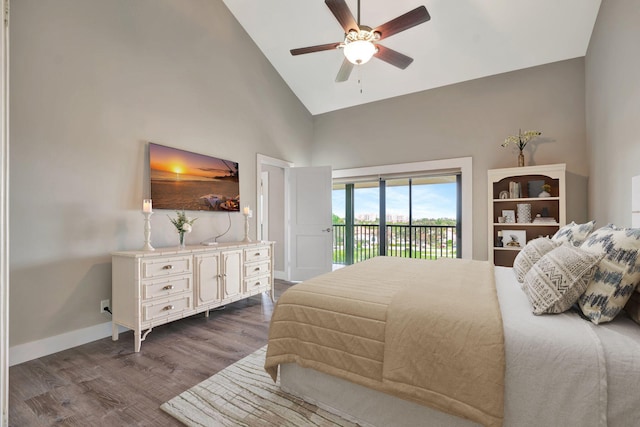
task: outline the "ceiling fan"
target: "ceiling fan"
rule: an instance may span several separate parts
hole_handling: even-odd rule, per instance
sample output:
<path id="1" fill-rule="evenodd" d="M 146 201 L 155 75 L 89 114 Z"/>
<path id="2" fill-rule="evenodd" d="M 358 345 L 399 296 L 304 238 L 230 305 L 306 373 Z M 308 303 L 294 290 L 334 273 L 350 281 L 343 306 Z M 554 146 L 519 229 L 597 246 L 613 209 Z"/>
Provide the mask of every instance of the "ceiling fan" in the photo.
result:
<path id="1" fill-rule="evenodd" d="M 345 0 L 325 0 L 325 2 L 344 30 L 345 34 L 344 41 L 289 50 L 293 56 L 297 55 L 341 48 L 344 49 L 345 58 L 335 80 L 337 82 L 343 82 L 348 80 L 354 65 L 364 64 L 374 56 L 401 69 L 407 68 L 414 59 L 377 43 L 380 41 L 398 33 L 430 20 L 430 16 L 425 6 L 420 6 L 375 28 L 360 24 L 360 0 L 358 0 L 357 9 L 358 18 L 356 22 Z"/>

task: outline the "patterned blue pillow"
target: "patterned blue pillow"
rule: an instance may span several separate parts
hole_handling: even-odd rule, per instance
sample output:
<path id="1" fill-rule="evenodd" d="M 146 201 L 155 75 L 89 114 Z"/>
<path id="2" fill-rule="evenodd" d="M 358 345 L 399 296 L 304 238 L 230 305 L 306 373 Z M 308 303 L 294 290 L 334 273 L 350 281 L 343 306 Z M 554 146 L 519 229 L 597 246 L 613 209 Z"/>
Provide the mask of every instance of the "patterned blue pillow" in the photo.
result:
<path id="1" fill-rule="evenodd" d="M 586 251 L 596 254 L 604 254 L 604 258 L 599 262 L 594 275 L 585 292 L 579 299 L 579 305 L 583 313 L 595 324 L 611 321 L 623 308 L 631 296 L 637 284 L 640 280 L 640 228 L 621 229 L 611 224 L 594 231 L 580 247 Z"/>
<path id="2" fill-rule="evenodd" d="M 573 221 L 569 224 L 562 227 L 552 236 L 552 240 L 559 241 L 563 243 L 569 243 L 575 246 L 579 246 L 583 243 L 593 230 L 595 225 L 595 220 L 582 224 L 577 224 Z"/>

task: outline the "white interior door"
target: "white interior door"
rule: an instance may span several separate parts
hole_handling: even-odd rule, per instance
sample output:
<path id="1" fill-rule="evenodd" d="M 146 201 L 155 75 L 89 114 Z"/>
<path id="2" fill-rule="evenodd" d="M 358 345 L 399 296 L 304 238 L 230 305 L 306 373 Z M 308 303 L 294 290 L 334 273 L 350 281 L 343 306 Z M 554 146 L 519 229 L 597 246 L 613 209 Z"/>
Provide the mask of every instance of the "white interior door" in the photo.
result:
<path id="1" fill-rule="evenodd" d="M 289 216 L 290 220 L 289 235 L 289 274 L 290 280 L 297 281 L 305 280 L 323 273 L 330 272 L 332 268 L 332 216 L 331 212 L 332 198 L 332 171 L 330 166 L 317 167 L 291 168 L 287 169 L 289 189 Z"/>

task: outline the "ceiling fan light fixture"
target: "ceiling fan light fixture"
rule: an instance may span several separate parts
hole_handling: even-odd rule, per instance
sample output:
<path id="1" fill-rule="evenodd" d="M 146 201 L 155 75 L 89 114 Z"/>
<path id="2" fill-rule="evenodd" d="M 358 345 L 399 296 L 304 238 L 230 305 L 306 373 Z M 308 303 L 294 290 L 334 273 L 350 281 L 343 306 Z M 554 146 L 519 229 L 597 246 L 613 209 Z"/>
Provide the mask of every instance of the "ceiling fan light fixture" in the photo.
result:
<path id="1" fill-rule="evenodd" d="M 347 59 L 352 63 L 358 65 L 364 64 L 369 61 L 376 52 L 376 47 L 372 42 L 364 40 L 357 40 L 345 44 L 344 49 L 344 54 Z"/>
<path id="2" fill-rule="evenodd" d="M 339 43 L 330 43 L 289 50 L 292 55 L 297 55 L 343 48 L 345 58 L 336 78 L 336 82 L 347 81 L 354 65 L 366 64 L 373 56 L 400 69 L 405 69 L 413 62 L 412 58 L 377 43 L 380 41 L 398 33 L 430 20 L 430 16 L 425 6 L 420 6 L 383 24 L 373 28 L 360 24 L 360 1 L 358 0 L 357 21 L 351 12 L 345 0 L 324 0 L 326 4 L 344 31 L 344 41 Z"/>

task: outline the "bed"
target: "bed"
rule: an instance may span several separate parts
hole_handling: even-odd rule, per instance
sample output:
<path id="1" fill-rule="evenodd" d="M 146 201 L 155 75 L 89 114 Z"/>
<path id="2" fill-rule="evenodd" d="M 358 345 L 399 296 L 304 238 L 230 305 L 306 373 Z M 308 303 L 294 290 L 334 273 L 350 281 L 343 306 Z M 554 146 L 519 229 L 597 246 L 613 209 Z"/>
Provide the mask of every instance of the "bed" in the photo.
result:
<path id="1" fill-rule="evenodd" d="M 622 312 L 614 321 L 597 325 L 572 310 L 559 314 L 536 316 L 532 315 L 530 302 L 511 268 L 495 267 L 482 261 L 440 259 L 433 261 L 379 257 L 295 285 L 282 295 L 273 314 L 265 368 L 275 378 L 279 371 L 283 390 L 365 425 L 386 426 L 541 426 L 635 426 L 640 418 L 640 327 Z M 426 306 L 431 315 L 412 319 L 406 315 Z M 403 304 L 398 314 L 391 311 L 399 302 Z"/>

